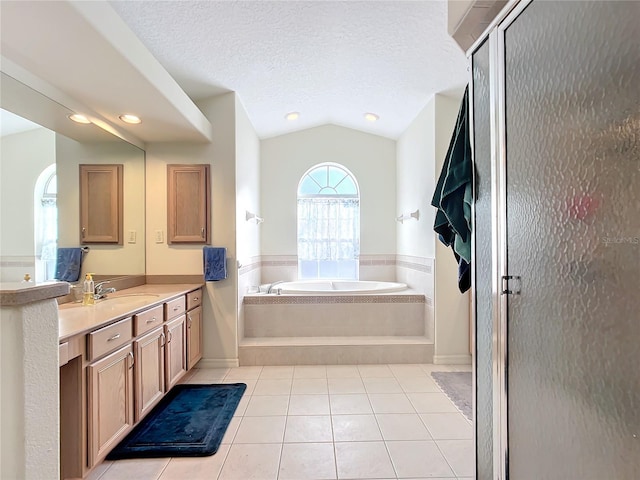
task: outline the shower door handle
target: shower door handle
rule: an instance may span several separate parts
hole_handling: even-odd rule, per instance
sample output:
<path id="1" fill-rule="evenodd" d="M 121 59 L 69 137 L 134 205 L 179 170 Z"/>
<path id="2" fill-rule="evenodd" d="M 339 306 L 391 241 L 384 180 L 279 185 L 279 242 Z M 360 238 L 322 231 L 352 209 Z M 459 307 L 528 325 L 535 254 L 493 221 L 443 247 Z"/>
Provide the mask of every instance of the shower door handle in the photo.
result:
<path id="1" fill-rule="evenodd" d="M 521 276 L 508 276 L 502 276 L 501 279 L 501 294 L 512 295 L 521 295 Z"/>

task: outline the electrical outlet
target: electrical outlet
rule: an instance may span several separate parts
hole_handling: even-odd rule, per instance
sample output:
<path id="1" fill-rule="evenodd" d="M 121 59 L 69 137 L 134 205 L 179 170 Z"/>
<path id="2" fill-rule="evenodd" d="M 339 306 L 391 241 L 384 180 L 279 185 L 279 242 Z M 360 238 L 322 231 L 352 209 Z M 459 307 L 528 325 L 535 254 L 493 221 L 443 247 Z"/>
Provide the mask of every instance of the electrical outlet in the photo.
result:
<path id="1" fill-rule="evenodd" d="M 135 244 L 137 240 L 137 232 L 134 230 L 132 230 L 128 232 L 128 243 L 131 244 Z"/>
<path id="2" fill-rule="evenodd" d="M 155 233 L 155 243 L 156 243 L 160 244 L 164 242 L 163 230 L 156 230 Z"/>

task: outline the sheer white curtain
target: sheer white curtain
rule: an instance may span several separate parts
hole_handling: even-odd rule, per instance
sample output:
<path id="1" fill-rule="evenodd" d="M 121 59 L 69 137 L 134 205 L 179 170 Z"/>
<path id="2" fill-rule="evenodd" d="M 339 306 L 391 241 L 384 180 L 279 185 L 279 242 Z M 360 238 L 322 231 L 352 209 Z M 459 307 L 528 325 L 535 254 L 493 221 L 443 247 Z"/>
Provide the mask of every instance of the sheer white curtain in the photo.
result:
<path id="1" fill-rule="evenodd" d="M 359 253 L 359 199 L 355 198 L 324 197 L 298 198 L 298 257 L 300 268 L 299 274 L 301 278 L 331 277 L 336 278 L 357 278 L 357 264 Z"/>

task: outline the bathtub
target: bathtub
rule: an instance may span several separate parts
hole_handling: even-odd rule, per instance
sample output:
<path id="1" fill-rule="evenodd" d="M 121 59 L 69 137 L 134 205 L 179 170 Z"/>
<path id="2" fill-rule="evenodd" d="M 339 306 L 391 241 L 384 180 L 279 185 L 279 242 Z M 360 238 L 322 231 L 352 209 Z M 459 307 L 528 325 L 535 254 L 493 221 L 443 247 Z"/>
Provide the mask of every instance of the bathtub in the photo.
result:
<path id="1" fill-rule="evenodd" d="M 302 280 L 300 281 L 286 282 L 273 284 L 272 293 L 311 295 L 346 295 L 373 294 L 399 292 L 407 290 L 407 285 L 403 283 L 374 281 L 340 280 Z"/>

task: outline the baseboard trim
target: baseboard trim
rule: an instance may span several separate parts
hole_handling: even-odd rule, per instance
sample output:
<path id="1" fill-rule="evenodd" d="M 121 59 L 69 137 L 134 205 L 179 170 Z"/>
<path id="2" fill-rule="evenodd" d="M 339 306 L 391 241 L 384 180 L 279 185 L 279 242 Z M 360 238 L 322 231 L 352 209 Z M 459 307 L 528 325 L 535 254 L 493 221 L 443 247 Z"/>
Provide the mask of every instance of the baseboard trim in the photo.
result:
<path id="1" fill-rule="evenodd" d="M 433 360 L 433 364 L 446 365 L 470 365 L 472 361 L 471 354 L 463 355 L 434 355 Z"/>
<path id="2" fill-rule="evenodd" d="M 209 359 L 203 358 L 196 364 L 196 368 L 224 368 L 239 367 L 239 359 Z"/>

